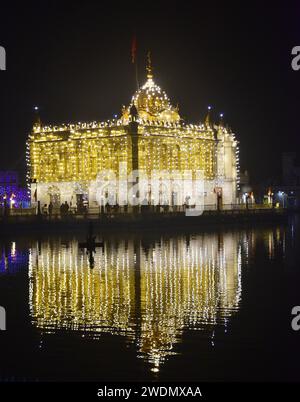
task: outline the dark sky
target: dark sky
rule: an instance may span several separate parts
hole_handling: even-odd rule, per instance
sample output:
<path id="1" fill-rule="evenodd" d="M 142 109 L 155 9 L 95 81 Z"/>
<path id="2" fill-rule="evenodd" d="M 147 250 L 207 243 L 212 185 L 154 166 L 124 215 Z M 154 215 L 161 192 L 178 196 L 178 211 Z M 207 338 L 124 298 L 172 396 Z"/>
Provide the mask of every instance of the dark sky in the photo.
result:
<path id="1" fill-rule="evenodd" d="M 42 1 L 34 3 L 27 2 L 1 5 L 0 24 L 0 45 L 7 49 L 7 71 L 0 71 L 0 136 L 1 152 L 0 169 L 25 169 L 25 142 L 32 124 L 33 106 L 40 105 L 42 121 L 52 123 L 97 120 L 107 119 L 119 112 L 122 104 L 128 104 L 135 89 L 135 81 L 130 56 L 131 37 L 137 32 L 139 75 L 141 84 L 145 79 L 144 67 L 147 50 L 151 49 L 156 82 L 169 94 L 173 104 L 179 103 L 181 115 L 188 121 L 195 123 L 202 121 L 208 104 L 213 105 L 217 117 L 220 112 L 224 112 L 226 121 L 236 133 L 240 143 L 242 169 L 248 169 L 254 182 L 280 174 L 282 151 L 296 150 L 300 134 L 298 127 L 300 104 L 300 69 L 297 73 L 291 69 L 291 48 L 300 44 L 300 7 L 286 2 L 264 5 L 260 2 L 242 2 L 241 6 L 210 2 L 116 2 L 89 1 L 75 2 Z"/>

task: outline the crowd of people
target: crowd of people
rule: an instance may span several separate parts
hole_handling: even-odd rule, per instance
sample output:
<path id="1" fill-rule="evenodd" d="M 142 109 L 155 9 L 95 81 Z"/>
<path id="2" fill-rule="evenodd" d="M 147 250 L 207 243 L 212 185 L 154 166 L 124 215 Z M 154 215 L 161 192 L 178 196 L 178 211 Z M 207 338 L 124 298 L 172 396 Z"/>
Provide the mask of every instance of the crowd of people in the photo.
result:
<path id="1" fill-rule="evenodd" d="M 69 205 L 67 201 L 63 202 L 59 207 L 54 208 L 54 204 L 50 201 L 49 205 L 45 204 L 42 209 L 42 214 L 50 217 L 55 214 L 56 215 L 67 216 L 74 213 L 83 214 L 88 214 L 88 206 L 83 203 L 77 203 L 76 207 L 72 207 L 72 205 Z M 166 202 L 162 204 L 158 205 L 150 205 L 145 199 L 140 206 L 137 206 L 141 213 L 154 212 L 163 212 L 165 213 L 170 211 L 170 206 Z M 111 205 L 108 203 L 100 206 L 100 213 L 106 214 L 109 213 L 116 213 L 121 212 L 126 213 L 131 211 L 128 206 L 128 204 L 121 207 L 118 203 L 114 205 Z M 173 212 L 181 209 L 173 205 L 172 210 Z M 182 207 L 186 208 L 189 206 L 186 204 Z"/>
<path id="2" fill-rule="evenodd" d="M 60 206 L 59 211 L 60 209 L 60 214 L 61 216 L 65 216 L 69 214 L 70 207 L 67 201 L 66 200 L 64 204 L 63 202 Z M 48 215 L 51 217 L 53 213 L 54 206 L 52 202 L 50 202 L 49 205 L 45 204 L 44 203 L 43 209 L 43 213 L 44 215 Z"/>

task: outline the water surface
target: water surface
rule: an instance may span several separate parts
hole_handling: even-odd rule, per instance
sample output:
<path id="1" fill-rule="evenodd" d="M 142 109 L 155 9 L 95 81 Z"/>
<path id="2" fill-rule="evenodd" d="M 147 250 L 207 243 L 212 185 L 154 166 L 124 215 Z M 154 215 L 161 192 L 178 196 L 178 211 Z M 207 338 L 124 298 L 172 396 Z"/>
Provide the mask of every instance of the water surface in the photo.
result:
<path id="1" fill-rule="evenodd" d="M 86 234 L 63 235 L 18 236 L 0 239 L 0 304 L 7 310 L 7 331 L 0 333 L 1 349 L 0 375 L 2 380 L 194 380 L 198 381 L 237 380 L 299 380 L 299 352 L 300 334 L 291 330 L 291 308 L 300 303 L 299 280 L 298 222 L 296 217 L 288 224 L 254 228 L 218 230 L 164 234 L 138 233 L 122 235 L 98 234 L 98 240 L 104 240 L 104 248 L 98 248 L 92 257 L 78 246 Z"/>

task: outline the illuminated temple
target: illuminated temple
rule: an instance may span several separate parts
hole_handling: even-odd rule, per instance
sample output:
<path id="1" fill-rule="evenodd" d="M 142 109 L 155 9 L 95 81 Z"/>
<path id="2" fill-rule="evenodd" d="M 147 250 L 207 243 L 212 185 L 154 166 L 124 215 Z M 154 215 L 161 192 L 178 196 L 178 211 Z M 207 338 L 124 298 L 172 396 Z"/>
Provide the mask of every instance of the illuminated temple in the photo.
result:
<path id="1" fill-rule="evenodd" d="M 187 124 L 180 116 L 178 108 L 172 106 L 166 93 L 155 83 L 150 60 L 147 61 L 147 81 L 133 96 L 129 105 L 123 107 L 119 117 L 110 121 L 68 124 L 57 126 L 43 125 L 39 118 L 35 123 L 27 141 L 28 182 L 30 187 L 32 200 L 39 201 L 43 204 L 49 204 L 50 200 L 56 207 L 65 201 L 74 206 L 82 201 L 87 202 L 90 208 L 99 206 L 104 195 L 97 192 L 97 178 L 102 172 L 111 171 L 119 178 L 121 173 L 120 166 L 126 166 L 128 173 L 139 169 L 148 178 L 157 170 L 170 172 L 171 185 L 166 188 L 159 203 L 173 204 L 175 197 L 177 205 L 182 205 L 191 194 L 181 192 L 172 186 L 172 174 L 183 175 L 187 171 L 191 171 L 194 176 L 196 171 L 203 172 L 204 184 L 203 193 L 204 205 L 208 208 L 217 204 L 236 204 L 236 192 L 238 185 L 238 142 L 230 129 L 224 126 L 222 119 L 218 124 L 212 123 L 209 113 L 203 123 L 195 124 Z M 149 204 L 154 204 L 149 186 L 140 191 L 140 199 L 146 199 Z"/>

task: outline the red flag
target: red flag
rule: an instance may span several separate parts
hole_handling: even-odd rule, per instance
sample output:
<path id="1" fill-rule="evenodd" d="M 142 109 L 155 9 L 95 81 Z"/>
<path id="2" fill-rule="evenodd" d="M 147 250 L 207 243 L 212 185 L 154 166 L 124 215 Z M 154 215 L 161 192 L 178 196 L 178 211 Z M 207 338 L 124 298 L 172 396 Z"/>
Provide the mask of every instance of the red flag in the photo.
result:
<path id="1" fill-rule="evenodd" d="M 136 36 L 134 35 L 132 40 L 131 51 L 132 63 L 135 63 L 136 55 L 137 45 Z"/>

